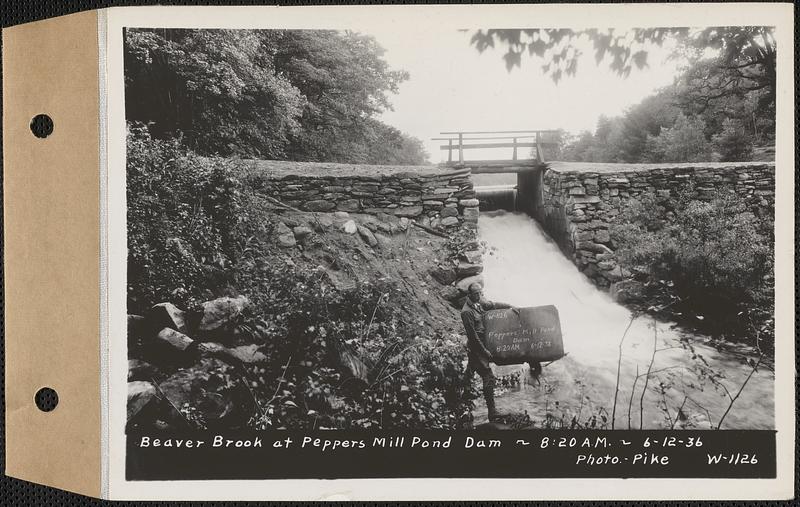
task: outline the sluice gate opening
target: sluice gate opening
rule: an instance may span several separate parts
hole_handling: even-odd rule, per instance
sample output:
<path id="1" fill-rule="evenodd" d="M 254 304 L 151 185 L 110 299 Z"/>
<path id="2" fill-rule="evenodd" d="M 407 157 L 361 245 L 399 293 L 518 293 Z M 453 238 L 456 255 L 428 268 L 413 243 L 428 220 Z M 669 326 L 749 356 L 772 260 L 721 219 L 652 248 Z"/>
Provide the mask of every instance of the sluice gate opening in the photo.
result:
<path id="1" fill-rule="evenodd" d="M 480 202 L 480 211 L 504 210 L 524 212 L 535 218 L 540 218 L 542 214 L 537 212 L 542 204 L 541 177 L 546 168 L 545 159 L 558 145 L 557 130 L 520 130 L 511 131 L 441 132 L 448 137 L 432 138 L 438 141 L 447 141 L 439 147 L 448 152 L 448 161 L 442 165 L 449 167 L 463 167 L 471 170 L 475 192 Z M 489 153 L 497 154 L 499 150 L 504 150 L 509 158 L 499 159 L 465 159 L 465 151 L 482 155 Z"/>

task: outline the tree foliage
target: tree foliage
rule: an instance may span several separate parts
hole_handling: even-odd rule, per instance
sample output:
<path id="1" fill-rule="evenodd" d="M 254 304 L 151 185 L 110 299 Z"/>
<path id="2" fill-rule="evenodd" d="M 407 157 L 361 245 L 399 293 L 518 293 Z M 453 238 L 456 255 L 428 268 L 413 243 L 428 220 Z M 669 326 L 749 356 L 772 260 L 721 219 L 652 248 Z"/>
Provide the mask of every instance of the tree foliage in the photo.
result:
<path id="1" fill-rule="evenodd" d="M 718 71 L 714 80 L 694 84 L 698 89 L 698 99 L 709 101 L 743 91 L 768 90 L 763 103 L 774 103 L 776 46 L 772 27 L 710 27 L 703 29 L 692 29 L 681 27 L 662 28 L 635 28 L 627 30 L 605 29 L 498 29 L 478 30 L 472 35 L 471 43 L 482 52 L 499 44 L 507 49 L 503 57 L 509 70 L 521 65 L 523 54 L 543 59 L 542 70 L 557 82 L 563 77 L 575 75 L 586 43 L 590 43 L 597 63 L 607 62 L 611 70 L 624 77 L 629 76 L 632 70 L 647 67 L 649 52 L 653 47 L 661 47 L 668 39 L 675 41 L 674 51 L 695 61 L 703 59 L 708 49 L 716 50 L 717 55 L 710 64 Z"/>
<path id="2" fill-rule="evenodd" d="M 688 188 L 675 199 L 664 200 L 650 194 L 631 202 L 623 212 L 623 218 L 612 230 L 612 236 L 617 243 L 616 253 L 620 261 L 633 270 L 644 274 L 650 283 L 666 287 L 676 297 L 675 310 L 691 316 L 697 315 L 709 332 L 718 335 L 755 339 L 757 347 L 772 346 L 773 330 L 774 270 L 771 245 L 774 239 L 773 223 L 769 217 L 757 217 L 734 195 L 724 194 L 710 201 L 697 201 L 692 188 Z"/>
<path id="3" fill-rule="evenodd" d="M 710 27 L 705 29 L 667 28 L 616 30 L 527 29 L 479 30 L 473 34 L 472 43 L 480 52 L 498 45 L 506 49 L 504 59 L 509 70 L 521 65 L 524 56 L 540 60 L 542 71 L 557 82 L 565 76 L 575 75 L 584 50 L 590 47 L 598 64 L 605 62 L 611 70 L 624 77 L 648 65 L 648 56 L 654 47 L 665 46 L 669 39 L 673 58 L 681 58 L 687 62 L 673 85 L 659 91 L 616 118 L 599 117 L 595 133 L 584 132 L 576 136 L 564 136 L 560 154 L 564 160 L 600 162 L 696 161 L 700 159 L 730 161 L 750 160 L 753 145 L 768 145 L 774 142 L 776 44 L 771 27 Z"/>
<path id="4" fill-rule="evenodd" d="M 161 139 L 177 137 L 192 150 L 205 155 L 214 154 L 264 158 L 365 163 L 395 163 L 398 159 L 420 164 L 427 158 L 420 143 L 377 120 L 377 115 L 391 107 L 389 97 L 408 76 L 405 72 L 390 69 L 382 56 L 383 50 L 373 38 L 351 32 L 276 30 L 127 29 L 125 35 L 126 112 L 128 120 L 147 124 L 152 135 Z M 375 146 L 387 139 L 393 140 L 386 146 Z"/>

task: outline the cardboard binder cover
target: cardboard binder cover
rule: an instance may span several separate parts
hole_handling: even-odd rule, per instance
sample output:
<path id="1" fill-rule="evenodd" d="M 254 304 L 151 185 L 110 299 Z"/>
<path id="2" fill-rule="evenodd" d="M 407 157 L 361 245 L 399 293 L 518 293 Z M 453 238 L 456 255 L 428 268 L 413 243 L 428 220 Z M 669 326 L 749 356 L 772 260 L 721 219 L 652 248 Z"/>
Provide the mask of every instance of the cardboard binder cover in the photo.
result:
<path id="1" fill-rule="evenodd" d="M 3 32 L 3 91 L 5 334 L 6 473 L 15 477 L 92 496 L 101 496 L 100 305 L 100 236 L 98 11 L 94 11 L 7 28 Z M 56 390 L 60 402 L 51 412 L 40 411 L 34 401 L 36 393 L 45 386 Z M 43 139 L 34 136 L 30 127 L 32 117 L 44 113 L 54 121 L 53 133 Z"/>

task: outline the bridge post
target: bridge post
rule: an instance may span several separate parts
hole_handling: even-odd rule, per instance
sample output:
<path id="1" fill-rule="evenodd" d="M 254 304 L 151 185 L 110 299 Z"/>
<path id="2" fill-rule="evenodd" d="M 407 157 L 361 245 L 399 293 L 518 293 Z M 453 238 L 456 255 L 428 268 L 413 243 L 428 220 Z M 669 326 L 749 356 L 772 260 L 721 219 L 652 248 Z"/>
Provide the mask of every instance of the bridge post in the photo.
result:
<path id="1" fill-rule="evenodd" d="M 463 163 L 463 133 L 459 133 L 459 164 Z"/>
<path id="2" fill-rule="evenodd" d="M 448 163 L 452 163 L 452 139 L 449 139 L 448 142 Z"/>
<path id="3" fill-rule="evenodd" d="M 517 139 L 515 136 L 513 139 L 513 153 L 512 160 L 516 161 L 518 157 L 517 156 Z"/>
<path id="4" fill-rule="evenodd" d="M 541 142 L 540 132 L 536 132 L 536 155 L 538 162 L 544 162 L 543 158 L 543 154 L 541 149 L 540 140 Z"/>

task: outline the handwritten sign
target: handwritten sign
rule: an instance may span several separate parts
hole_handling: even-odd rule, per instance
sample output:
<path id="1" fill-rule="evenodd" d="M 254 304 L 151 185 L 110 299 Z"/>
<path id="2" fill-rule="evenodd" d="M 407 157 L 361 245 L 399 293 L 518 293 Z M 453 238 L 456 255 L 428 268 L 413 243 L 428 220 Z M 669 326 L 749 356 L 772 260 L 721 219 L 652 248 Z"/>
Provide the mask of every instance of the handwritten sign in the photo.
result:
<path id="1" fill-rule="evenodd" d="M 499 365 L 519 364 L 534 361 L 551 361 L 563 357 L 564 351 L 558 310 L 554 305 L 536 307 L 520 308 L 518 316 L 512 309 L 491 310 L 484 313 L 487 347 L 494 358 L 494 362 Z"/>

